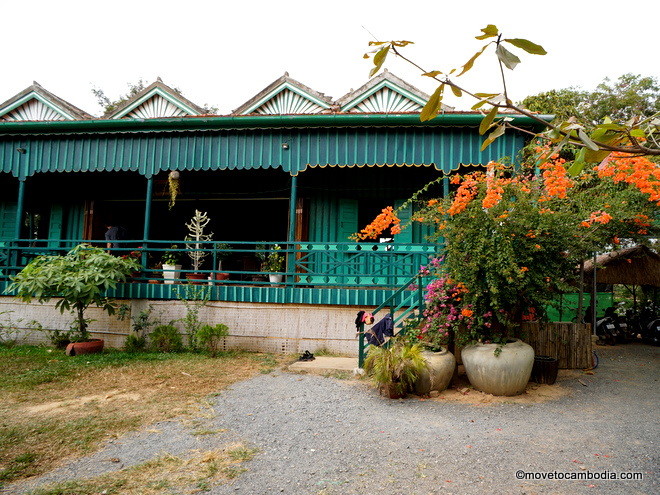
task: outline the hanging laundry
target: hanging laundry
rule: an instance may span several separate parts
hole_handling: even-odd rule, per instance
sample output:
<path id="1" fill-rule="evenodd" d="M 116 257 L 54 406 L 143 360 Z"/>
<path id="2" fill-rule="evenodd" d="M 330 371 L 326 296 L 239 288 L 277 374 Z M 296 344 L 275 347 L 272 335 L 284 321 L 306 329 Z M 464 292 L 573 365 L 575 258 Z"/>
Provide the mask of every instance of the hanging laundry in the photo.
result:
<path id="1" fill-rule="evenodd" d="M 381 346 L 385 341 L 385 337 L 393 337 L 394 325 L 392 313 L 387 315 L 366 332 L 365 330 L 365 335 L 367 342 L 371 345 Z"/>

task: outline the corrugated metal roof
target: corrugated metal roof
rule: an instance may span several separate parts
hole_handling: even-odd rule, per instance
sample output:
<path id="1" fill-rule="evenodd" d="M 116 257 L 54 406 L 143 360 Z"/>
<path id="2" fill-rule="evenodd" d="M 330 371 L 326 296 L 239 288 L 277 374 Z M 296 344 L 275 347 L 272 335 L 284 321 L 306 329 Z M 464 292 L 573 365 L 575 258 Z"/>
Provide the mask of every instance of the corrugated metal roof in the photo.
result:
<path id="1" fill-rule="evenodd" d="M 507 156 L 514 158 L 524 142 L 522 135 L 511 132 L 499 139 L 483 152 L 479 151 L 482 139 L 473 127 L 456 127 L 420 126 L 407 128 L 395 127 L 360 127 L 233 129 L 180 132 L 159 132 L 122 134 L 92 133 L 69 135 L 40 135 L 22 136 L 0 135 L 0 170 L 21 178 L 45 172 L 135 171 L 148 177 L 165 170 L 202 170 L 280 168 L 294 176 L 310 166 L 434 165 L 438 170 L 450 171 L 459 163 L 484 163 Z"/>

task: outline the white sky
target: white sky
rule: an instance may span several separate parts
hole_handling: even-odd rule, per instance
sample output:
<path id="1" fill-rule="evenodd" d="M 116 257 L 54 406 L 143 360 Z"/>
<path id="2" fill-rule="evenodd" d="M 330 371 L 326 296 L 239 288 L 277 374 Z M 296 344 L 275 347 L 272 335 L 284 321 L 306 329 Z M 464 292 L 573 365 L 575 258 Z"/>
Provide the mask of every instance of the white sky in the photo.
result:
<path id="1" fill-rule="evenodd" d="M 546 47 L 547 56 L 519 55 L 523 63 L 507 74 L 510 95 L 515 101 L 539 92 L 576 85 L 592 90 L 606 75 L 614 79 L 626 71 L 660 79 L 660 65 L 657 58 L 660 1 L 646 0 L 625 3 L 619 0 L 556 0 L 549 2 L 508 0 L 396 1 L 231 0 L 143 1 L 139 0 L 31 1 L 3 0 L 1 11 L 4 19 L 3 44 L 5 65 L 0 82 L 0 101 L 4 101 L 36 81 L 55 94 L 95 116 L 102 113 L 90 89 L 99 86 L 113 99 L 127 91 L 127 83 L 143 78 L 149 84 L 159 75 L 166 84 L 180 88 L 193 103 L 218 106 L 220 115 L 229 113 L 284 73 L 314 89 L 337 98 L 367 82 L 371 62 L 361 58 L 371 37 L 365 29 L 382 39 L 405 39 L 417 42 L 406 53 L 425 68 L 445 70 L 464 64 L 484 43 L 474 39 L 487 24 L 496 24 L 507 37 L 529 39 Z M 500 80 L 492 52 L 472 75 L 460 78 L 467 89 L 486 92 L 500 92 Z M 384 65 L 408 82 L 429 93 L 435 89 L 430 80 L 394 58 Z M 448 100 L 444 102 L 465 109 L 473 103 Z"/>

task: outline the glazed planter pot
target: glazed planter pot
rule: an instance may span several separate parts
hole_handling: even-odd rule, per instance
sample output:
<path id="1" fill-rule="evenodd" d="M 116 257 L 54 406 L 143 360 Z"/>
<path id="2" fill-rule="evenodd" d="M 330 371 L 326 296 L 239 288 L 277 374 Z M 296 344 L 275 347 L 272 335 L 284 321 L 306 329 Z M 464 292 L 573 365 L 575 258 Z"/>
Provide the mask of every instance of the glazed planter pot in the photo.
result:
<path id="1" fill-rule="evenodd" d="M 104 339 L 93 339 L 83 342 L 77 342 L 69 343 L 66 348 L 65 352 L 67 356 L 73 356 L 85 354 L 89 354 L 102 353 L 104 346 Z"/>
<path id="2" fill-rule="evenodd" d="M 439 352 L 425 351 L 421 353 L 428 364 L 428 369 L 422 371 L 415 384 L 415 393 L 419 395 L 427 395 L 434 390 L 440 392 L 447 388 L 453 376 L 456 366 L 456 361 L 453 354 L 444 349 Z"/>
<path id="3" fill-rule="evenodd" d="M 180 270 L 182 269 L 182 265 L 176 265 L 162 264 L 163 272 L 164 284 L 173 284 L 175 280 L 180 278 Z"/>
<path id="4" fill-rule="evenodd" d="M 278 284 L 282 283 L 283 279 L 283 274 L 277 273 L 270 273 L 269 276 L 269 280 L 271 284 Z"/>
<path id="5" fill-rule="evenodd" d="M 523 393 L 529 380 L 534 362 L 534 352 L 532 347 L 516 338 L 505 345 L 501 345 L 501 353 L 496 357 L 495 352 L 499 344 L 477 344 L 464 347 L 462 351 L 462 358 L 466 373 L 470 382 L 477 390 L 499 396 L 511 396 Z"/>

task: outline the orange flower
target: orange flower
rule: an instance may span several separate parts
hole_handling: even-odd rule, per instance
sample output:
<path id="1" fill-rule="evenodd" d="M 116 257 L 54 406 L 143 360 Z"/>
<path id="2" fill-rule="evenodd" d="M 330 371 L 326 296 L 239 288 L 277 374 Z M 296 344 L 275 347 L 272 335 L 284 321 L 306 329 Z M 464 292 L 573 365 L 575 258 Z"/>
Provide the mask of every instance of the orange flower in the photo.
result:
<path id="1" fill-rule="evenodd" d="M 615 182 L 623 182 L 634 185 L 643 193 L 648 195 L 650 201 L 653 201 L 660 205 L 660 166 L 652 162 L 646 157 L 631 157 L 624 154 L 615 152 L 600 164 L 597 169 L 599 177 L 610 177 Z"/>
<path id="2" fill-rule="evenodd" d="M 564 161 L 562 159 L 545 163 L 539 167 L 544 171 L 542 175 L 544 180 L 545 188 L 545 195 L 539 200 L 546 201 L 554 197 L 561 199 L 566 198 L 568 189 L 570 189 L 574 184 L 572 180 L 568 178 L 568 175 L 566 169 L 563 165 Z"/>
<path id="3" fill-rule="evenodd" d="M 382 210 L 380 214 L 368 225 L 358 233 L 352 237 L 357 240 L 374 239 L 389 227 L 391 226 L 391 231 L 392 235 L 400 234 L 401 230 L 400 224 L 401 220 L 397 217 L 392 207 L 388 206 Z"/>
<path id="4" fill-rule="evenodd" d="M 448 214 L 453 216 L 460 213 L 466 209 L 468 204 L 473 200 L 477 193 L 478 180 L 477 179 L 477 174 L 468 174 L 463 179 L 457 191 L 453 201 L 448 210 Z"/>
<path id="5" fill-rule="evenodd" d="M 473 314 L 473 310 L 471 310 L 469 309 L 465 308 L 461 310 L 461 314 L 466 317 L 471 317 Z"/>
<path id="6" fill-rule="evenodd" d="M 521 273 L 522 272 L 525 272 L 529 271 L 529 268 L 524 266 L 520 268 Z"/>
<path id="7" fill-rule="evenodd" d="M 613 217 L 608 213 L 599 209 L 598 211 L 592 212 L 588 220 L 581 222 L 581 226 L 588 227 L 595 223 L 606 224 L 610 222 Z"/>

